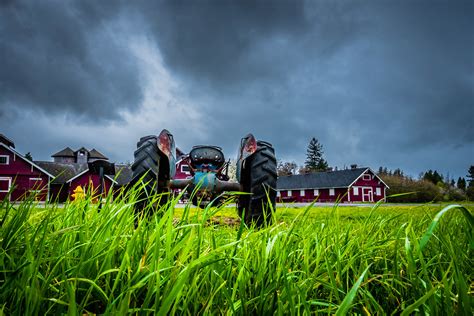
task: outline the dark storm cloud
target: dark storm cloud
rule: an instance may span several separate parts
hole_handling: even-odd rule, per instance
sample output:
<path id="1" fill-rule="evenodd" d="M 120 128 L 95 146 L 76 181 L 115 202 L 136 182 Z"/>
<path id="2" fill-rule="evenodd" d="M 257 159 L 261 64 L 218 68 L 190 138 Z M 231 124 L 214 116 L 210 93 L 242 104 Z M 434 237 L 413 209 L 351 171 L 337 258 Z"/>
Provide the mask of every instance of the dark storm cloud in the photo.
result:
<path id="1" fill-rule="evenodd" d="M 53 115 L 63 113 L 80 117 L 89 121 L 111 120 L 120 118 L 119 111 L 136 109 L 141 103 L 141 90 L 137 67 L 129 52 L 119 40 L 121 34 L 114 34 L 114 29 L 106 29 L 119 14 L 118 3 L 102 2 L 97 6 L 95 2 L 45 1 L 9 1 L 0 7 L 0 109 L 22 110 L 22 115 L 29 109 Z"/>
<path id="2" fill-rule="evenodd" d="M 388 163 L 404 165 L 404 156 L 400 152 L 418 153 L 436 146 L 443 148 L 473 146 L 473 54 L 473 1 L 359 1 L 355 2 L 323 1 L 269 1 L 193 3 L 178 1 L 147 12 L 160 15 L 158 19 L 147 19 L 167 65 L 187 83 L 186 93 L 209 115 L 216 118 L 206 124 L 212 129 L 231 132 L 212 137 L 211 142 L 235 143 L 236 134 L 249 130 L 273 140 L 284 157 L 294 157 L 297 150 L 303 152 L 309 139 L 313 135 L 323 140 L 327 153 L 337 163 L 350 163 L 351 159 L 367 164 L 382 164 L 389 160 L 380 158 L 383 151 L 395 148 Z M 419 161 L 425 159 L 421 155 L 412 159 Z M 352 145 L 356 147 L 352 152 L 347 148 Z M 357 144 L 350 139 L 360 139 Z"/>
<path id="3" fill-rule="evenodd" d="M 25 108 L 53 115 L 79 115 L 88 120 L 119 119 L 124 111 L 140 110 L 146 75 L 128 46 L 129 37 L 140 37 L 157 52 L 152 62 L 162 63 L 173 88 L 162 93 L 171 96 L 165 105 L 157 104 L 157 108 L 178 102 L 180 110 L 192 112 L 193 124 L 160 117 L 167 125 L 148 131 L 155 134 L 162 128 L 168 128 L 177 135 L 177 144 L 187 150 L 196 143 L 208 143 L 222 146 L 228 154 L 234 153 L 240 138 L 248 132 L 274 143 L 279 158 L 303 163 L 307 144 L 312 136 L 321 139 L 329 164 L 341 167 L 354 162 L 376 168 L 380 165 L 404 169 L 413 175 L 428 168 L 454 172 L 460 176 L 472 162 L 474 139 L 473 123 L 474 88 L 474 1 L 289 1 L 102 1 L 12 2 L 0 8 L 0 125 L 12 119 L 12 109 Z M 191 134 L 180 127 L 184 124 L 200 130 Z M 130 159 L 130 150 L 122 160 Z M 205 139 L 197 139 L 197 135 L 204 135 Z"/>
<path id="4" fill-rule="evenodd" d="M 357 28 L 359 20 L 346 10 L 355 4 L 349 4 L 296 1 L 170 1 L 156 8 L 146 7 L 145 14 L 165 60 L 168 66 L 175 71 L 191 79 L 205 82 L 209 81 L 213 88 L 222 88 L 222 85 L 231 86 L 239 82 L 253 83 L 270 78 L 283 79 L 294 64 L 296 57 L 306 57 L 317 52 L 321 55 L 329 54 L 348 39 Z"/>

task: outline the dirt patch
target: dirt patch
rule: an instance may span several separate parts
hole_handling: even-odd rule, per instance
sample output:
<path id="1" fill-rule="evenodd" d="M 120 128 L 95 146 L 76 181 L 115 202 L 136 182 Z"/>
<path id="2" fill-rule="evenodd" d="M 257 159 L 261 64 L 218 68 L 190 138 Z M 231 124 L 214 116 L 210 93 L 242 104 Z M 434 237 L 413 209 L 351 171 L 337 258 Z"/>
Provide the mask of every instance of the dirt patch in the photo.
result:
<path id="1" fill-rule="evenodd" d="M 240 226 L 241 222 L 240 218 L 231 217 L 221 216 L 215 216 L 208 220 L 208 224 L 211 225 L 217 225 L 236 226 Z"/>

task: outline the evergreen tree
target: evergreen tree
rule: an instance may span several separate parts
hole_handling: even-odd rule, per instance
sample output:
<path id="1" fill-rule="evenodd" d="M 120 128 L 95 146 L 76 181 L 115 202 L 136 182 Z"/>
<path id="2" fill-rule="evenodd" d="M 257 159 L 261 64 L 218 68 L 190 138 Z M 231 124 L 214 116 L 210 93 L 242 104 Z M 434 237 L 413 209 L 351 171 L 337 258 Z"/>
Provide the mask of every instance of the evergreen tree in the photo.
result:
<path id="1" fill-rule="evenodd" d="M 469 169 L 468 170 L 468 174 L 467 176 L 469 184 L 468 187 L 473 187 L 474 185 L 474 165 L 471 165 Z"/>
<path id="2" fill-rule="evenodd" d="M 25 158 L 29 160 L 29 161 L 33 161 L 33 160 L 32 156 L 30 152 L 28 152 L 27 154 L 26 152 Z"/>
<path id="3" fill-rule="evenodd" d="M 434 173 L 432 170 L 426 171 L 423 177 L 424 180 L 431 182 L 436 185 L 437 184 L 440 182 L 443 182 L 443 178 L 435 169 Z"/>
<path id="4" fill-rule="evenodd" d="M 464 191 L 466 190 L 466 180 L 463 178 L 459 177 L 457 181 L 457 188 L 460 189 Z"/>
<path id="5" fill-rule="evenodd" d="M 320 171 L 326 171 L 328 168 L 328 163 L 322 158 L 323 152 L 323 147 L 316 138 L 313 137 L 310 142 L 307 149 L 307 157 L 305 163 L 305 168 L 311 172 Z"/>

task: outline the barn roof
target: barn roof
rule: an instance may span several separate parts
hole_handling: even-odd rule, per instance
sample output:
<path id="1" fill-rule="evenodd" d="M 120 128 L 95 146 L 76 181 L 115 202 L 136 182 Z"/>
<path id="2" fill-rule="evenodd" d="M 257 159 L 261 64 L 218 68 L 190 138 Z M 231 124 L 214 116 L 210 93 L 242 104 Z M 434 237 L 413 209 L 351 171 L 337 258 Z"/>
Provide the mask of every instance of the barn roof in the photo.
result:
<path id="1" fill-rule="evenodd" d="M 62 150 L 52 155 L 52 157 L 75 157 L 75 153 L 74 152 L 70 147 L 67 147 Z"/>
<path id="2" fill-rule="evenodd" d="M 344 188 L 348 187 L 366 171 L 371 169 L 367 168 L 357 168 L 344 170 L 312 173 L 301 175 L 282 176 L 277 179 L 277 189 L 280 190 L 305 189 L 340 188 Z"/>
<path id="3" fill-rule="evenodd" d="M 88 169 L 88 164 L 68 163 L 62 163 L 46 161 L 35 161 L 36 164 L 47 171 L 54 176 L 53 184 L 63 184 L 68 182 L 87 171 Z M 121 186 L 126 184 L 130 182 L 132 177 L 132 173 L 130 165 L 119 164 L 115 166 L 116 176 L 106 176 L 117 184 Z"/>
<path id="4" fill-rule="evenodd" d="M 108 158 L 104 155 L 95 149 L 91 149 L 93 150 L 89 151 L 89 158 L 103 159 L 108 160 Z"/>
<path id="5" fill-rule="evenodd" d="M 132 171 L 130 165 L 121 164 L 116 164 L 115 167 L 115 181 L 121 186 L 128 184 L 131 180 L 132 178 Z"/>
<path id="6" fill-rule="evenodd" d="M 46 170 L 54 176 L 54 181 L 53 179 L 52 184 L 64 184 L 70 179 L 88 169 L 88 164 L 67 163 L 63 163 L 44 161 L 35 161 L 35 163 L 41 167 Z"/>
<path id="7" fill-rule="evenodd" d="M 14 142 L 3 134 L 0 133 L 0 143 L 3 143 L 9 147 L 14 148 L 15 148 Z"/>

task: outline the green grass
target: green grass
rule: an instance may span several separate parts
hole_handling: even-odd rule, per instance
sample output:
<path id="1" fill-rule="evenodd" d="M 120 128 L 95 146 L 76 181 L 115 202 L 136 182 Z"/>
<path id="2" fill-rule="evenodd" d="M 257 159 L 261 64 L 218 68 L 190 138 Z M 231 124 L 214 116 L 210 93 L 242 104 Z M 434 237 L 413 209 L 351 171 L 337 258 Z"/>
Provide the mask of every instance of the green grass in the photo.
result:
<path id="1" fill-rule="evenodd" d="M 1 205 L 0 262 L 0 313 L 22 315 L 104 313 L 108 314 L 147 313 L 192 315 L 199 314 L 343 314 L 347 312 L 362 314 L 472 314 L 473 300 L 473 262 L 472 211 L 459 207 L 422 206 L 404 207 L 378 205 L 374 207 L 338 207 L 278 208 L 271 226 L 258 230 L 234 220 L 226 226 L 227 217 L 236 217 L 235 209 L 227 207 L 199 210 L 193 207 L 175 208 L 176 199 L 155 212 L 153 216 L 141 220 L 135 229 L 133 207 L 138 193 L 133 190 L 114 201 L 106 200 L 100 212 L 90 199 L 69 203 L 60 208 L 55 203 L 39 209 L 31 200 L 14 206 L 6 202 Z"/>

